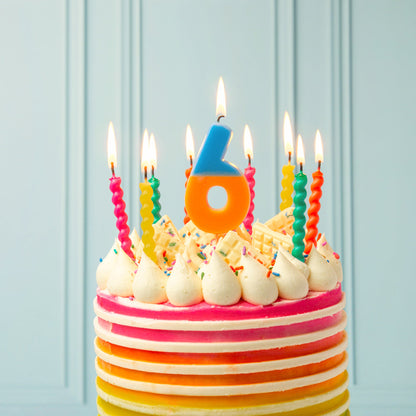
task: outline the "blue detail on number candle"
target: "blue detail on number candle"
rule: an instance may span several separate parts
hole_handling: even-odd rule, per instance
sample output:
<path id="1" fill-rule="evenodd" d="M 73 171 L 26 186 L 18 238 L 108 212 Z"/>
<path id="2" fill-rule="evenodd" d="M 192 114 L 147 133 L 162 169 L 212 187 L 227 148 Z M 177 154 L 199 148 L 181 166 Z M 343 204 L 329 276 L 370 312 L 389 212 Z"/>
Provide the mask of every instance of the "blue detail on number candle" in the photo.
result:
<path id="1" fill-rule="evenodd" d="M 232 131 L 229 127 L 222 125 L 214 124 L 211 128 L 201 147 L 192 171 L 191 175 L 228 176 L 241 176 L 242 174 L 240 170 L 233 164 L 224 160 L 225 155 L 232 138 Z"/>

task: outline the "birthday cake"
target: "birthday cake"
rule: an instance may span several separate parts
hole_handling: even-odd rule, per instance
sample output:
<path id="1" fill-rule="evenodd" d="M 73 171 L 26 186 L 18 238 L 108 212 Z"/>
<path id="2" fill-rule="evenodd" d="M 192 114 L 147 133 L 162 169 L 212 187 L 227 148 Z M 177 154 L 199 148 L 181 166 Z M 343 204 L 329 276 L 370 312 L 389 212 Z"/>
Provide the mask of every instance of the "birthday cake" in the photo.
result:
<path id="1" fill-rule="evenodd" d="M 288 208 L 265 223 L 254 222 L 251 235 L 240 227 L 223 234 L 216 235 L 201 231 L 190 221 L 179 231 L 166 215 L 154 224 L 155 262 L 145 254 L 142 242 L 135 231 L 130 235 L 135 260 L 124 252 L 118 239 L 97 268 L 97 295 L 94 302 L 96 339 L 97 403 L 99 416 L 165 415 L 198 416 L 210 415 L 341 416 L 348 415 L 349 398 L 347 369 L 345 296 L 341 289 L 342 269 L 339 257 L 321 234 L 304 262 L 292 256 L 293 208 Z"/>

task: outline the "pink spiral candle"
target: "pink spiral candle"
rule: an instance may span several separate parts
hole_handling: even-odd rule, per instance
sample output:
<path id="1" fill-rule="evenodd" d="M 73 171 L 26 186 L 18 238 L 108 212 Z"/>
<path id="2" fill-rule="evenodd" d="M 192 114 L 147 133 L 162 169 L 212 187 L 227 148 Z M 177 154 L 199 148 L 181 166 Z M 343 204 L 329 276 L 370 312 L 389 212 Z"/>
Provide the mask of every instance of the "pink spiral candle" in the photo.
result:
<path id="1" fill-rule="evenodd" d="M 132 244 L 129 236 L 130 230 L 127 224 L 128 217 L 125 211 L 126 204 L 123 199 L 123 191 L 121 188 L 121 178 L 114 175 L 110 179 L 110 189 L 113 194 L 112 201 L 115 206 L 114 213 L 117 219 L 116 224 L 117 228 L 119 231 L 118 238 L 125 253 L 134 260 L 135 257 L 131 249 Z"/>
<path id="2" fill-rule="evenodd" d="M 254 218 L 253 214 L 254 206 L 254 200 L 255 194 L 254 190 L 255 182 L 254 175 L 256 171 L 256 169 L 249 164 L 249 166 L 245 169 L 244 174 L 247 181 L 249 185 L 250 195 L 250 203 L 248 212 L 243 222 L 244 226 L 251 235 L 252 232 L 252 225 Z"/>
<path id="3" fill-rule="evenodd" d="M 185 190 L 186 188 L 188 183 L 189 177 L 191 173 L 192 170 L 192 166 L 187 169 L 185 171 L 186 180 L 185 185 Z M 190 217 L 189 217 L 185 206 L 184 210 L 185 214 L 184 220 L 184 224 L 186 224 L 190 221 Z"/>

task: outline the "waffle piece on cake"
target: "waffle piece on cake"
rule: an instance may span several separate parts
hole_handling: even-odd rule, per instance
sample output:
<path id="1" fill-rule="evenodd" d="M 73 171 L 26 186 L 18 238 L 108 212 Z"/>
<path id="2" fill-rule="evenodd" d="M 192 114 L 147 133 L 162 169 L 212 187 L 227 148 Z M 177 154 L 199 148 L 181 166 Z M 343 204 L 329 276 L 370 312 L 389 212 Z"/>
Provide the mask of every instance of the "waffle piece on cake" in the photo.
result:
<path id="1" fill-rule="evenodd" d="M 253 226 L 252 231 L 253 246 L 262 253 L 270 256 L 277 251 L 279 245 L 290 252 L 293 247 L 292 238 L 288 235 L 280 232 L 274 231 L 265 225 L 257 221 Z"/>

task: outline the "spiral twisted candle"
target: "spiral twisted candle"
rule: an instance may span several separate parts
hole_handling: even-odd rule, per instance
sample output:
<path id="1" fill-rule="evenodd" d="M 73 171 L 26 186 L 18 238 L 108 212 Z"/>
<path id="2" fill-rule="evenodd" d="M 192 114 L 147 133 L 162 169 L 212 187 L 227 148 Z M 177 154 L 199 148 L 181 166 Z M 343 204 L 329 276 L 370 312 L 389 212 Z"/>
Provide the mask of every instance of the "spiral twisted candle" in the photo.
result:
<path id="1" fill-rule="evenodd" d="M 255 193 L 254 189 L 255 183 L 254 175 L 256 171 L 256 169 L 250 165 L 244 170 L 244 175 L 249 185 L 250 195 L 250 203 L 248 212 L 243 222 L 244 226 L 251 235 L 252 233 L 252 225 L 254 218 L 253 214 L 254 206 L 254 201 Z"/>
<path id="2" fill-rule="evenodd" d="M 189 177 L 191 173 L 192 169 L 192 166 L 185 170 L 186 181 L 185 184 L 185 190 L 186 188 L 188 183 Z M 185 214 L 184 220 L 184 224 L 186 224 L 190 221 L 190 217 L 189 217 L 185 206 L 184 210 Z"/>
<path id="3" fill-rule="evenodd" d="M 305 234 L 305 230 L 304 228 L 306 220 L 305 216 L 306 206 L 305 200 L 307 195 L 305 187 L 306 187 L 307 179 L 306 175 L 303 174 L 303 172 L 299 172 L 296 176 L 296 180 L 294 186 L 295 194 L 294 199 L 294 203 L 295 207 L 293 213 L 295 219 L 293 224 L 293 228 L 294 234 L 292 240 L 294 247 L 292 250 L 292 255 L 299 260 L 303 262 L 305 261 L 303 256 L 305 247 L 304 240 Z"/>
<path id="4" fill-rule="evenodd" d="M 161 209 L 160 198 L 160 194 L 159 190 L 160 180 L 154 176 L 152 176 L 149 180 L 149 182 L 153 191 L 152 197 L 151 199 L 153 203 L 153 207 L 152 212 L 154 218 L 153 223 L 156 223 L 161 217 L 160 213 Z"/>
<path id="5" fill-rule="evenodd" d="M 154 232 L 153 225 L 153 216 L 152 212 L 153 208 L 152 198 L 153 192 L 152 188 L 149 182 L 147 181 L 139 184 L 141 192 L 140 199 L 141 207 L 140 214 L 141 218 L 142 240 L 144 246 L 143 250 L 146 255 L 151 259 L 156 262 L 157 260 L 155 252 Z"/>
<path id="6" fill-rule="evenodd" d="M 321 188 L 324 182 L 323 174 L 319 169 L 312 174 L 313 180 L 311 187 L 311 195 L 309 199 L 310 206 L 308 210 L 308 220 L 306 224 L 307 231 L 305 238 L 306 244 L 305 253 L 309 254 L 312 248 L 312 245 L 316 245 L 316 239 L 318 232 L 317 226 L 319 221 L 319 217 L 318 213 L 321 207 L 320 200 L 322 193 Z"/>
<path id="7" fill-rule="evenodd" d="M 130 230 L 127 224 L 128 217 L 125 211 L 126 204 L 123 199 L 123 191 L 121 188 L 121 178 L 113 176 L 110 180 L 110 189 L 113 194 L 112 201 L 115 206 L 114 213 L 117 219 L 116 224 L 117 228 L 119 231 L 118 238 L 125 253 L 134 260 L 134 255 L 131 249 L 131 241 L 129 236 Z"/>
<path id="8" fill-rule="evenodd" d="M 288 165 L 283 166 L 282 170 L 283 176 L 281 183 L 282 186 L 281 197 L 280 212 L 287 208 L 291 206 L 293 202 L 292 198 L 293 188 L 294 174 L 294 170 L 295 166 L 290 164 L 286 164 Z"/>

